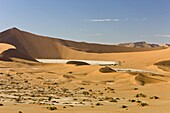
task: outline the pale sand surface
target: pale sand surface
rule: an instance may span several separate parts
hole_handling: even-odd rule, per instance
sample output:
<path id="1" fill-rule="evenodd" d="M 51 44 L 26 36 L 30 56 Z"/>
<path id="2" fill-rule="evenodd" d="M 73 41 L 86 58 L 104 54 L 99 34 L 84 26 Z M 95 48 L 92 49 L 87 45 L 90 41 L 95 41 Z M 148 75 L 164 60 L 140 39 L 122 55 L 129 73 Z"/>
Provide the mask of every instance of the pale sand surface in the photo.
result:
<path id="1" fill-rule="evenodd" d="M 12 45 L 3 43 L 0 43 L 0 55 L 3 51 L 14 48 L 14 49 L 16 48 Z"/>
<path id="2" fill-rule="evenodd" d="M 0 113 L 18 113 L 20 110 L 23 113 L 81 113 L 124 113 L 169 113 L 170 99 L 170 82 L 169 72 L 159 71 L 162 74 L 156 75 L 148 73 L 134 73 L 130 74 L 125 72 L 125 73 L 116 72 L 110 73 L 103 73 L 99 72 L 99 69 L 104 66 L 78 66 L 62 64 L 50 64 L 26 63 L 21 60 L 16 62 L 0 62 L 1 66 L 0 71 L 1 72 L 0 77 L 0 103 L 4 104 L 0 108 Z M 137 102 L 130 102 L 129 99 L 139 100 L 143 103 L 147 103 L 149 105 L 143 107 L 139 106 Z M 52 107 L 56 106 L 57 110 L 52 111 L 46 108 L 51 106 Z M 141 93 L 147 96 L 145 97 L 136 97 L 136 95 Z M 149 99 L 153 96 L 157 96 L 160 99 Z M 118 102 L 110 102 L 113 98 L 117 98 L 116 101 Z M 156 71 L 156 68 L 147 68 L 146 69 L 150 69 Z M 123 105 L 129 106 L 126 108 L 121 108 Z M 97 103 L 103 104 L 99 106 L 96 106 L 96 102 Z M 17 102 L 20 94 L 21 96 L 20 100 Z M 49 102 L 48 100 L 51 95 L 52 98 Z M 118 66 L 124 68 L 127 66 L 127 65 L 123 66 Z M 111 68 L 115 68 L 113 65 Z M 143 67 L 137 69 L 143 69 Z M 135 87 L 138 90 L 134 90 Z M 144 63 L 140 65 L 144 65 L 145 61 Z M 65 106 L 67 108 L 62 108 Z"/>

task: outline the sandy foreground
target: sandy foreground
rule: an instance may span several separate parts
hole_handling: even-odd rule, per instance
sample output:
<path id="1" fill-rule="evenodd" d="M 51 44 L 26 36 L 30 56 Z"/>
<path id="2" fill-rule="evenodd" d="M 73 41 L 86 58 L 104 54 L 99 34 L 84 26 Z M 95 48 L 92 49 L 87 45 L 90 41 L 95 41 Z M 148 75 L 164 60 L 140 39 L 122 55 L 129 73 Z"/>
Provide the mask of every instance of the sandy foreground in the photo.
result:
<path id="1" fill-rule="evenodd" d="M 169 66 L 161 65 L 161 68 L 154 65 L 157 62 L 169 60 L 170 52 L 170 48 L 162 50 L 126 53 L 105 53 L 101 54 L 83 52 L 68 50 L 72 52 L 64 51 L 68 49 L 68 48 L 63 47 L 63 54 L 68 53 L 68 56 L 63 56 L 63 59 L 75 58 L 76 59 L 89 59 L 109 61 L 120 61 L 122 65 L 116 66 L 109 66 L 110 72 L 102 72 L 101 69 L 105 71 L 109 67 L 94 65 L 77 66 L 68 64 L 47 64 L 24 61 L 25 60 L 16 59 L 12 62 L 6 62 L 0 61 L 0 113 L 61 113 L 81 113 L 79 112 L 88 113 L 114 113 L 112 112 L 121 113 L 170 113 L 170 75 Z M 7 44 L 5 45 L 1 45 L 0 53 L 11 48 L 16 48 Z M 144 71 L 132 72 L 129 69 L 136 70 L 142 70 Z M 113 69 L 122 70 L 117 72 Z M 124 69 L 127 71 L 122 71 Z"/>
<path id="2" fill-rule="evenodd" d="M 80 66 L 61 64 L 41 64 L 37 63 L 17 62 L 0 62 L 0 113 L 81 113 L 124 113 L 170 113 L 170 95 L 170 78 L 169 73 L 162 70 L 153 65 L 151 65 L 145 68 L 147 70 L 158 72 L 161 74 L 141 73 L 118 72 L 102 73 L 99 70 L 105 66 L 95 66 L 97 65 L 89 66 Z M 116 68 L 128 68 L 124 65 Z M 111 66 L 111 68 L 115 68 L 115 66 Z M 144 67 L 140 68 L 143 69 Z"/>

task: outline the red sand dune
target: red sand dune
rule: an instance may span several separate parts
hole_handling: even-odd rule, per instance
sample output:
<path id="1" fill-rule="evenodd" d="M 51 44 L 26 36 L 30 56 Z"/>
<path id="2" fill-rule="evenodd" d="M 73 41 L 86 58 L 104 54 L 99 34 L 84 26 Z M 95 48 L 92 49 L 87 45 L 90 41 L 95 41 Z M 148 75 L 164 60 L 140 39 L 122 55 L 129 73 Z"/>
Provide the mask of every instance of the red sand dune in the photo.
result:
<path id="1" fill-rule="evenodd" d="M 20 30 L 16 28 L 13 28 L 0 33 L 0 43 L 5 43 L 10 44 L 16 47 L 17 51 L 17 52 L 30 56 L 30 59 L 34 58 L 45 59 L 50 59 L 67 58 L 71 58 L 75 56 L 77 55 L 75 54 L 80 54 L 85 52 L 90 53 L 113 53 L 132 52 L 147 51 L 152 50 L 156 50 L 152 48 L 148 49 L 144 48 L 133 48 L 125 47 L 114 45 L 106 45 L 89 43 L 81 42 L 77 42 L 55 38 L 46 37 L 37 35 L 23 31 Z M 82 57 L 78 58 L 81 59 L 81 58 Z"/>

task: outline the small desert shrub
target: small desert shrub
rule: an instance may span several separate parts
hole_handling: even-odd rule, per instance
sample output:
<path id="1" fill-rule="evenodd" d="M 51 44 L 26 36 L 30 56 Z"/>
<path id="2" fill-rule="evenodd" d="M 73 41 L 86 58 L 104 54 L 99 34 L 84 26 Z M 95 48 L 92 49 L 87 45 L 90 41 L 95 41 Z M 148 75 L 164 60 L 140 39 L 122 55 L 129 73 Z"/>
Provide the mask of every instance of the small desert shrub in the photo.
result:
<path id="1" fill-rule="evenodd" d="M 62 104 L 70 104 L 72 103 L 65 102 Z"/>
<path id="2" fill-rule="evenodd" d="M 137 93 L 135 97 L 138 97 L 136 98 L 141 97 L 146 98 L 147 96 L 145 94 L 141 93 L 138 94 Z"/>
<path id="3" fill-rule="evenodd" d="M 75 98 L 72 100 L 76 101 L 79 100 Z"/>
<path id="4" fill-rule="evenodd" d="M 60 102 L 53 100 L 55 101 L 51 101 L 54 103 L 58 103 Z"/>
<path id="5" fill-rule="evenodd" d="M 69 89 L 63 88 L 60 89 L 64 92 L 62 93 L 66 93 L 68 90 Z"/>
<path id="6" fill-rule="evenodd" d="M 117 99 L 114 99 L 113 97 L 113 99 L 108 102 L 117 102 Z"/>
<path id="7" fill-rule="evenodd" d="M 15 99 L 15 101 L 19 103 L 20 101 L 21 103 L 21 95 L 19 95 L 18 98 Z"/>
<path id="8" fill-rule="evenodd" d="M 75 107 L 73 105 L 69 105 L 69 107 Z"/>
<path id="9" fill-rule="evenodd" d="M 35 79 L 44 79 L 42 77 L 38 77 Z"/>
<path id="10" fill-rule="evenodd" d="M 138 88 L 133 88 L 133 90 L 138 90 Z"/>
<path id="11" fill-rule="evenodd" d="M 103 99 L 99 99 L 99 101 L 103 101 Z"/>
<path id="12" fill-rule="evenodd" d="M 148 106 L 148 104 L 143 102 L 139 103 L 138 105 L 142 107 L 147 106 Z"/>
<path id="13" fill-rule="evenodd" d="M 148 106 L 148 104 L 139 100 L 130 99 L 129 101 L 131 102 L 135 102 L 139 104 L 138 105 L 142 107 L 147 106 Z"/>
<path id="14" fill-rule="evenodd" d="M 123 108 L 128 108 L 128 106 L 124 105 L 120 106 Z"/>
<path id="15" fill-rule="evenodd" d="M 150 99 L 159 99 L 159 97 L 157 96 L 154 96 L 150 97 Z"/>
<path id="16" fill-rule="evenodd" d="M 86 89 L 82 87 L 78 88 L 82 90 L 84 89 Z"/>
<path id="17" fill-rule="evenodd" d="M 136 100 L 132 99 L 130 99 L 129 102 L 138 102 Z"/>
<path id="18" fill-rule="evenodd" d="M 100 91 L 99 95 L 103 95 L 105 93 L 101 92 Z"/>
<path id="19" fill-rule="evenodd" d="M 90 92 L 86 91 L 81 92 L 86 96 L 90 95 L 89 94 L 89 93 Z"/>
<path id="20" fill-rule="evenodd" d="M 51 101 L 52 100 L 52 96 L 49 96 L 48 99 L 48 101 Z"/>
<path id="21" fill-rule="evenodd" d="M 50 107 L 47 107 L 47 109 L 52 110 L 56 110 L 58 109 L 54 106 Z"/>
<path id="22" fill-rule="evenodd" d="M 71 71 L 67 73 L 71 74 L 74 72 Z"/>
<path id="23" fill-rule="evenodd" d="M 138 100 L 135 102 L 140 103 L 143 101 Z"/>
<path id="24" fill-rule="evenodd" d="M 108 87 L 104 90 L 107 90 L 114 91 L 114 89 L 109 87 Z"/>
<path id="25" fill-rule="evenodd" d="M 92 89 L 88 90 L 91 92 L 92 92 Z"/>
<path id="26" fill-rule="evenodd" d="M 96 106 L 100 106 L 104 104 L 98 103 L 96 103 Z"/>
<path id="27" fill-rule="evenodd" d="M 13 76 L 8 73 L 5 75 L 9 77 L 11 76 Z"/>
<path id="28" fill-rule="evenodd" d="M 105 100 L 112 100 L 114 98 L 110 97 L 105 97 Z"/>

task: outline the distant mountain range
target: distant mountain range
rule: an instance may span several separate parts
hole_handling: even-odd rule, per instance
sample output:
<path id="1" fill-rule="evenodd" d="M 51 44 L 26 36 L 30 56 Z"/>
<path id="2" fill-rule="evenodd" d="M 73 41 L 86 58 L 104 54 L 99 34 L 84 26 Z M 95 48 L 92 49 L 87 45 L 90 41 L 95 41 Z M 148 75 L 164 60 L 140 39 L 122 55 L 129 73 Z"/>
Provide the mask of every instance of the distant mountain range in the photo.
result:
<path id="1" fill-rule="evenodd" d="M 140 41 L 142 42 L 135 42 L 125 43 L 121 43 L 117 45 L 127 47 L 140 48 L 156 48 L 165 47 L 169 47 L 170 45 L 170 44 L 151 44 L 144 41 Z"/>

